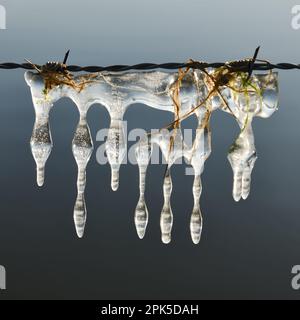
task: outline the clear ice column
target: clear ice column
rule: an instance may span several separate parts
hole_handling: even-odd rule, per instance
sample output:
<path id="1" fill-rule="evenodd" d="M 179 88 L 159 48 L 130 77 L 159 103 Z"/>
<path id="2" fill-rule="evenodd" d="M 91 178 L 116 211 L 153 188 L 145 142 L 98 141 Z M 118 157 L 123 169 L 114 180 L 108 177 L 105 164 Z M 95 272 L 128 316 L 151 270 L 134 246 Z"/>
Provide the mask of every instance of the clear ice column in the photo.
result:
<path id="1" fill-rule="evenodd" d="M 228 159 L 231 165 L 233 173 L 233 197 L 235 201 L 247 198 L 250 192 L 251 180 L 251 175 L 257 156 L 254 141 L 254 136 L 252 128 L 252 121 L 255 116 L 266 118 L 270 117 L 277 109 L 278 105 L 278 73 L 271 72 L 264 74 L 252 75 L 250 80 L 251 86 L 248 86 L 246 91 L 238 93 L 231 90 L 231 92 L 227 90 L 228 101 L 233 107 L 235 117 L 241 129 L 241 131 L 235 142 L 231 145 L 228 155 Z M 238 81 L 239 85 L 242 82 Z"/>
<path id="2" fill-rule="evenodd" d="M 106 149 L 107 157 L 111 167 L 111 186 L 112 190 L 117 191 L 119 184 L 119 174 L 120 166 L 125 156 L 126 150 L 126 143 L 125 134 L 124 121 L 120 118 L 111 118 L 111 122 L 107 137 L 106 146 L 105 144 Z"/>
<path id="3" fill-rule="evenodd" d="M 194 244 L 198 244 L 200 242 L 203 224 L 203 220 L 202 215 L 200 208 L 200 198 L 202 190 L 201 176 L 197 174 L 194 177 L 193 189 L 194 205 L 191 216 L 190 221 L 190 227 L 191 237 Z"/>
<path id="4" fill-rule="evenodd" d="M 192 240 L 194 244 L 198 244 L 200 242 L 203 224 L 203 219 L 200 207 L 200 200 L 202 189 L 201 174 L 203 173 L 204 167 L 205 162 L 211 153 L 211 134 L 208 123 L 208 113 L 202 110 L 197 114 L 198 118 L 198 127 L 196 130 L 196 135 L 191 151 L 191 158 L 190 162 L 193 168 L 194 172 L 193 192 L 194 204 L 190 220 L 190 231 Z"/>
<path id="5" fill-rule="evenodd" d="M 143 239 L 145 235 L 146 229 L 148 222 L 148 216 L 149 216 L 147 207 L 145 201 L 146 174 L 148 165 L 150 160 L 152 149 L 151 143 L 147 137 L 138 142 L 135 152 L 136 154 L 137 163 L 139 168 L 139 188 L 140 194 L 138 203 L 136 207 L 134 218 L 137 233 L 140 239 Z"/>
<path id="6" fill-rule="evenodd" d="M 49 120 L 49 113 L 52 105 L 45 101 L 38 101 L 33 98 L 33 102 L 35 110 L 35 121 L 30 143 L 32 154 L 36 164 L 37 180 L 37 186 L 43 186 L 45 177 L 45 166 L 48 158 L 51 152 L 53 146 L 50 129 Z"/>
<path id="7" fill-rule="evenodd" d="M 79 107 L 80 113 L 80 119 L 77 127 L 75 133 L 72 143 L 72 151 L 77 164 L 78 169 L 77 186 L 77 198 L 75 203 L 74 212 L 74 221 L 77 234 L 79 238 L 83 237 L 87 214 L 85 201 L 85 197 L 84 193 L 86 184 L 86 168 L 93 151 L 93 143 L 91 137 L 90 130 L 86 120 L 86 111 L 81 111 Z"/>
<path id="8" fill-rule="evenodd" d="M 54 96 L 45 94 L 45 85 L 43 77 L 33 72 L 27 71 L 24 76 L 27 84 L 30 88 L 31 92 L 32 100 L 35 112 L 35 120 L 31 138 L 30 143 L 32 154 L 36 164 L 37 177 L 36 177 L 38 186 L 42 186 L 44 184 L 45 176 L 45 166 L 51 152 L 53 146 L 50 129 L 49 120 L 49 114 L 55 100 L 59 99 L 59 93 L 56 93 L 55 98 Z"/>
<path id="9" fill-rule="evenodd" d="M 161 150 L 167 163 L 166 166 L 167 166 L 164 178 L 163 187 L 164 202 L 163 207 L 161 212 L 160 223 L 162 242 L 166 244 L 171 243 L 171 235 L 173 224 L 173 214 L 171 206 L 171 199 L 173 184 L 172 186 L 171 169 L 172 165 L 174 164 L 176 160 L 182 158 L 183 154 L 183 149 L 184 147 L 181 127 L 174 129 L 170 132 L 164 129 L 160 131 L 160 135 L 155 139 Z"/>
<path id="10" fill-rule="evenodd" d="M 163 189 L 164 197 L 164 204 L 162 210 L 160 219 L 160 223 L 162 238 L 162 242 L 166 244 L 170 243 L 171 241 L 171 234 L 173 223 L 173 213 L 171 208 L 171 204 L 172 182 L 170 171 L 170 169 L 168 166 L 164 179 Z"/>
<path id="11" fill-rule="evenodd" d="M 251 179 L 251 175 L 257 156 L 255 147 L 254 142 L 254 137 L 251 122 L 253 118 L 248 119 L 247 123 L 242 129 L 240 134 L 234 143 L 231 147 L 228 154 L 228 159 L 231 165 L 233 173 L 233 189 L 232 193 L 235 201 L 239 201 L 242 197 L 245 201 L 250 193 Z"/>

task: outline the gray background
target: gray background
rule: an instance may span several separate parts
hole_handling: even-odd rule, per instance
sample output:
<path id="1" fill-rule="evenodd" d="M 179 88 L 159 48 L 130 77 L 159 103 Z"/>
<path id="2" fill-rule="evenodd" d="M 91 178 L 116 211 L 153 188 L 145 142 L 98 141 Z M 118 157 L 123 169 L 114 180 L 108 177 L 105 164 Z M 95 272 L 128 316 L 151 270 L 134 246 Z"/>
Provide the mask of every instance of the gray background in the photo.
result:
<path id="1" fill-rule="evenodd" d="M 227 149 L 239 131 L 233 118 L 217 111 L 212 118 L 213 138 L 213 152 L 207 163 L 203 177 L 204 188 L 201 200 L 204 217 L 204 227 L 201 245 L 195 246 L 191 243 L 188 226 L 192 205 L 192 177 L 184 176 L 184 166 L 174 168 L 174 192 L 172 200 L 175 221 L 172 245 L 165 246 L 160 241 L 159 218 L 163 200 L 161 188 L 164 166 L 151 166 L 148 175 L 147 196 L 150 220 L 145 240 L 141 241 L 137 238 L 133 221 L 133 213 L 138 197 L 138 173 L 135 165 L 122 166 L 120 190 L 115 193 L 110 190 L 110 172 L 108 166 L 98 166 L 94 156 L 89 164 L 87 192 L 88 218 L 85 236 L 82 240 L 77 239 L 73 224 L 72 212 L 76 193 L 76 168 L 70 145 L 78 117 L 77 110 L 69 100 L 62 100 L 57 103 L 51 115 L 52 134 L 55 145 L 47 166 L 46 186 L 39 190 L 35 183 L 35 168 L 28 144 L 32 129 L 34 116 L 29 90 L 23 79 L 23 71 L 0 71 L 0 149 L 0 263 L 7 268 L 7 290 L 0 293 L 0 298 L 43 299 L 159 299 L 300 298 L 300 292 L 293 291 L 290 284 L 292 266 L 300 263 L 300 203 L 299 190 L 300 184 L 299 71 L 280 72 L 280 110 L 270 119 L 255 119 L 254 126 L 259 159 L 254 170 L 251 197 L 246 201 L 235 203 L 231 197 L 232 175 L 226 156 Z M 7 8 L 7 30 L 0 32 L 1 49 L 0 60 L 21 61 L 26 58 L 38 63 L 62 58 L 66 49 L 71 48 L 70 64 L 116 64 L 123 63 L 185 61 L 189 58 L 211 61 L 231 60 L 251 56 L 256 46 L 261 45 L 260 57 L 277 62 L 300 62 L 300 31 L 291 29 L 291 9 L 296 1 L 232 1 L 170 1 L 112 0 L 58 1 L 10 0 L 1 2 Z M 171 120 L 171 115 L 139 105 L 131 106 L 126 116 L 130 128 L 158 128 Z M 109 118 L 105 108 L 94 105 L 88 115 L 94 141 L 97 130 L 109 126 Z M 186 126 L 194 126 L 194 120 L 188 120 Z"/>

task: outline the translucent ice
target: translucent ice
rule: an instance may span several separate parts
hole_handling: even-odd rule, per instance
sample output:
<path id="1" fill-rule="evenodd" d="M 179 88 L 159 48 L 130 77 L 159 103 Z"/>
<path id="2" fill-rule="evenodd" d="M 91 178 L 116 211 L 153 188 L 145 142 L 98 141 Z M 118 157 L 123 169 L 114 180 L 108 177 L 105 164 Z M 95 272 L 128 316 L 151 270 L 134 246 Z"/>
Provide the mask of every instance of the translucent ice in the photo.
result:
<path id="1" fill-rule="evenodd" d="M 158 134 L 151 136 L 152 141 L 157 144 L 160 148 L 163 154 L 166 161 L 166 170 L 164 178 L 163 187 L 164 202 L 163 207 L 161 212 L 160 223 L 162 239 L 162 242 L 166 244 L 170 243 L 171 239 L 171 235 L 173 223 L 173 214 L 171 206 L 172 185 L 171 170 L 172 165 L 177 161 L 175 160 L 182 158 L 184 154 L 184 148 L 185 148 L 183 140 L 182 133 L 180 128 L 176 128 L 170 132 L 167 130 L 163 130 Z"/>
<path id="2" fill-rule="evenodd" d="M 191 146 L 185 144 L 179 121 L 173 126 L 142 138 L 136 145 L 136 156 L 139 169 L 139 197 L 134 216 L 135 225 L 139 239 L 145 236 L 149 215 L 145 199 L 146 175 L 154 144 L 159 147 L 166 162 L 166 171 L 163 183 L 164 202 L 160 218 L 161 236 L 164 243 L 170 243 L 173 223 L 173 215 L 171 205 L 172 185 L 171 168 L 178 159 L 184 158 L 193 169 L 194 179 L 192 191 L 194 200 L 193 209 L 190 218 L 190 231 L 192 240 L 196 245 L 200 241 L 203 223 L 200 202 L 202 187 L 201 177 L 205 163 L 211 152 L 211 133 L 209 123 L 212 112 L 218 109 L 231 113 L 237 121 L 240 128 L 240 134 L 229 150 L 228 158 L 233 171 L 233 196 L 235 200 L 246 199 L 250 192 L 251 174 L 256 158 L 252 121 L 254 117 L 268 118 L 278 107 L 278 92 L 277 73 L 252 75 L 249 82 L 244 81 L 243 75 L 237 74 L 234 84 L 220 86 L 216 92 L 210 94 L 214 82 L 206 72 L 189 70 L 183 78 L 178 89 L 178 77 L 182 73 L 153 71 L 137 72 L 107 72 L 97 73 L 86 77 L 79 75 L 73 78 L 75 86 L 64 84 L 52 86 L 46 90 L 43 75 L 26 71 L 25 78 L 30 87 L 35 111 L 35 121 L 30 145 L 37 169 L 37 182 L 39 186 L 43 185 L 45 165 L 53 147 L 49 122 L 49 113 L 54 103 L 62 97 L 69 97 L 77 106 L 80 116 L 72 144 L 72 150 L 78 168 L 77 187 L 77 197 L 74 209 L 74 220 L 77 233 L 79 237 L 83 236 L 87 213 L 84 194 L 86 183 L 86 168 L 93 151 L 93 145 L 89 128 L 86 119 L 87 112 L 92 104 L 101 104 L 106 108 L 111 118 L 105 148 L 108 161 L 111 167 L 111 186 L 114 191 L 118 188 L 120 167 L 126 154 L 127 145 L 126 130 L 123 117 L 128 107 L 133 104 L 141 103 L 157 109 L 172 112 L 175 119 L 181 119 L 192 113 L 197 116 L 198 124 L 195 138 Z M 174 92 L 181 104 L 174 106 Z M 213 70 L 208 70 L 209 74 L 213 74 Z M 83 84 L 83 78 L 89 80 Z"/>
<path id="3" fill-rule="evenodd" d="M 140 239 L 144 238 L 148 221 L 148 216 L 149 216 L 147 207 L 145 201 L 146 174 L 148 165 L 150 160 L 152 150 L 151 141 L 150 142 L 147 136 L 137 143 L 136 150 L 136 155 L 137 163 L 139 167 L 139 188 L 140 194 L 138 203 L 136 208 L 134 217 L 137 233 Z"/>
<path id="4" fill-rule="evenodd" d="M 201 177 L 200 175 L 194 175 L 193 193 L 194 201 L 194 205 L 191 216 L 190 223 L 190 227 L 191 237 L 194 244 L 198 244 L 200 241 L 202 230 L 203 223 L 202 214 L 200 208 L 200 203 L 199 203 L 202 190 Z"/>
<path id="5" fill-rule="evenodd" d="M 77 234 L 80 238 L 83 236 L 87 213 L 86 209 L 84 192 L 86 184 L 86 167 L 89 160 L 92 154 L 93 150 L 93 145 L 88 125 L 87 125 L 84 113 L 80 118 L 73 140 L 72 145 L 72 151 L 78 167 L 77 190 L 78 193 L 74 209 L 74 221 L 76 229 Z"/>
<path id="6" fill-rule="evenodd" d="M 164 178 L 163 189 L 164 199 L 164 203 L 161 214 L 160 223 L 162 238 L 162 242 L 166 244 L 170 243 L 171 239 L 171 234 L 173 223 L 173 214 L 172 212 L 170 200 L 172 191 L 172 182 L 170 170 L 168 167 Z"/>
<path id="7" fill-rule="evenodd" d="M 238 137 L 234 143 L 231 147 L 228 154 L 228 159 L 231 165 L 233 172 L 233 197 L 235 201 L 239 201 L 241 198 L 246 199 L 248 196 L 250 191 L 251 177 L 251 173 L 253 169 L 255 162 L 257 158 L 254 143 L 254 138 L 252 128 L 250 123 L 243 129 Z"/>
<path id="8" fill-rule="evenodd" d="M 106 149 L 107 157 L 111 167 L 111 184 L 112 190 L 117 191 L 119 184 L 119 172 L 120 166 L 126 153 L 126 143 L 124 129 L 123 125 L 123 121 L 121 120 L 112 119 L 111 122 L 106 143 Z"/>
<path id="9" fill-rule="evenodd" d="M 26 72 L 25 77 L 27 82 L 31 89 L 32 96 L 36 117 L 31 143 L 32 152 L 37 166 L 37 176 L 38 184 L 42 186 L 44 179 L 44 167 L 52 148 L 52 143 L 49 125 L 49 112 L 55 102 L 63 97 L 68 97 L 77 105 L 80 115 L 80 120 L 72 144 L 72 151 L 78 167 L 78 174 L 77 185 L 78 193 L 74 210 L 74 220 L 78 236 L 82 237 L 86 220 L 86 208 L 84 194 L 86 179 L 86 167 L 92 153 L 93 147 L 89 129 L 86 120 L 86 114 L 90 106 L 96 103 L 103 105 L 109 112 L 111 119 L 106 145 L 106 154 L 111 167 L 111 183 L 113 191 L 118 188 L 119 180 L 119 170 L 126 151 L 126 140 L 123 120 L 123 116 L 128 106 L 138 102 L 146 104 L 154 108 L 174 112 L 174 108 L 170 93 L 175 85 L 178 76 L 178 72 L 166 72 L 149 71 L 145 72 L 127 72 L 111 73 L 105 72 L 92 75 L 91 80 L 78 90 L 66 84 L 57 85 L 46 91 L 43 75 L 32 72 Z M 198 81 L 203 78 L 203 74 L 197 71 L 188 73 L 182 81 L 180 92 L 181 104 L 181 114 L 188 112 L 200 100 Z M 140 238 L 144 236 L 148 220 L 148 212 L 145 202 L 144 189 L 147 164 L 142 156 L 138 161 L 140 173 L 140 197 L 135 215 L 135 220 L 138 234 Z M 73 78 L 76 84 L 82 84 L 82 74 Z M 169 144 L 163 143 L 165 154 Z M 146 151 L 146 159 L 149 157 Z M 174 160 L 170 159 L 170 164 Z M 177 156 L 174 153 L 173 158 Z"/>
<path id="10" fill-rule="evenodd" d="M 255 162 L 257 158 L 252 127 L 252 121 L 255 116 L 263 117 L 265 118 L 271 116 L 278 106 L 278 86 L 277 73 L 269 73 L 267 74 L 253 75 L 250 80 L 250 85 L 247 86 L 247 91 L 245 92 L 241 78 L 238 77 L 235 89 L 225 89 L 223 93 L 241 129 L 240 133 L 236 140 L 229 149 L 228 158 L 233 171 L 233 199 L 238 202 L 241 198 L 246 199 L 250 193 L 251 175 Z M 224 111 L 229 112 L 228 108 L 223 108 Z"/>
<path id="11" fill-rule="evenodd" d="M 161 150 L 166 162 L 166 172 L 164 178 L 163 187 L 164 203 L 161 213 L 160 222 L 162 242 L 166 244 L 170 243 L 173 223 L 173 214 L 171 204 L 172 187 L 171 168 L 174 163 L 179 159 L 184 157 L 188 164 L 192 165 L 194 174 L 194 183 L 193 187 L 194 205 L 190 220 L 190 230 L 192 239 L 195 244 L 200 241 L 202 226 L 202 216 L 199 203 L 202 189 L 201 179 L 201 175 L 203 171 L 205 161 L 209 156 L 211 152 L 211 139 L 209 127 L 209 114 L 206 109 L 202 109 L 197 112 L 198 122 L 198 127 L 196 131 L 196 136 L 191 147 L 187 146 L 183 139 L 182 132 L 180 127 L 169 131 L 165 129 L 150 135 L 150 139 L 143 139 L 136 146 L 137 161 L 140 169 L 140 185 L 141 195 L 137 207 L 135 215 L 135 219 L 137 230 L 143 230 L 138 232 L 144 235 L 145 222 L 148 218 L 148 211 L 144 201 L 145 179 L 146 171 L 145 169 L 148 164 L 151 153 L 149 145 L 151 140 L 152 149 L 154 144 L 158 145 Z"/>
<path id="12" fill-rule="evenodd" d="M 192 148 L 186 152 L 187 158 L 192 166 L 194 171 L 193 195 L 194 201 L 194 205 L 191 216 L 190 221 L 190 229 L 192 241 L 196 244 L 200 241 L 202 231 L 203 221 L 202 215 L 200 207 L 200 199 L 202 190 L 201 175 L 203 171 L 205 162 L 211 154 L 211 133 L 209 127 L 209 121 L 210 113 L 204 110 L 200 110 L 197 114 L 198 118 L 198 126 L 196 132 L 196 136 Z"/>
<path id="13" fill-rule="evenodd" d="M 43 89 L 43 83 L 42 79 L 36 77 L 35 79 L 27 72 L 25 78 L 29 86 L 31 86 L 32 99 L 35 112 L 35 119 L 34 126 L 31 138 L 30 143 L 32 154 L 36 163 L 37 178 L 37 182 L 38 186 L 42 186 L 44 184 L 45 168 L 46 163 L 49 156 L 53 147 L 50 128 L 49 121 L 49 113 L 53 103 L 50 99 L 46 100 L 41 93 Z M 37 80 L 36 81 L 33 86 L 33 80 Z"/>

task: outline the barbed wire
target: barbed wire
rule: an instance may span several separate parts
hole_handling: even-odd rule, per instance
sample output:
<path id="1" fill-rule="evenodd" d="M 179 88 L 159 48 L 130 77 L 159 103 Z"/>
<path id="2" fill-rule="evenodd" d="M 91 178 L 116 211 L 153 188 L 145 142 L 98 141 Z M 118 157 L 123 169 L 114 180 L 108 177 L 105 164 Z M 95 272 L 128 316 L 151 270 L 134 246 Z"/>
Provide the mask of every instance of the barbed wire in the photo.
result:
<path id="1" fill-rule="evenodd" d="M 253 70 L 260 71 L 264 71 L 276 69 L 283 70 L 300 70 L 300 64 L 288 63 L 273 63 L 263 60 L 257 60 L 257 57 L 260 46 L 255 51 L 253 58 L 228 62 L 217 62 L 211 63 L 191 60 L 184 63 L 171 62 L 165 63 L 142 63 L 131 65 L 120 65 L 98 66 L 89 66 L 65 65 L 69 56 L 70 50 L 68 50 L 63 59 L 63 63 L 55 62 L 58 65 L 63 66 L 64 70 L 71 72 L 85 72 L 92 73 L 108 71 L 109 72 L 120 72 L 132 70 L 141 71 L 160 69 L 173 70 L 183 68 L 188 68 L 202 70 L 209 68 L 215 68 L 226 67 L 232 71 L 237 72 L 248 72 L 250 76 Z M 39 65 L 28 62 L 24 63 L 4 62 L 6 63 L 0 63 L 0 69 L 10 70 L 19 69 L 31 70 L 40 69 L 48 65 Z M 52 66 L 53 62 L 51 62 Z"/>
<path id="2" fill-rule="evenodd" d="M 90 73 L 107 71 L 112 72 L 119 72 L 133 70 L 145 70 L 162 69 L 173 70 L 181 68 L 187 68 L 198 69 L 203 70 L 209 68 L 217 68 L 221 67 L 226 66 L 237 72 L 239 71 L 242 72 L 249 70 L 249 61 L 235 61 L 230 63 L 224 62 L 217 62 L 211 63 L 194 61 L 185 63 L 178 63 L 174 62 L 157 64 L 158 63 L 143 63 L 132 65 L 121 65 L 99 66 L 86 66 L 70 65 L 66 66 L 66 70 L 73 72 L 88 72 Z M 270 62 L 263 62 L 259 63 L 253 63 L 253 70 L 262 71 L 277 69 L 282 70 L 287 70 L 300 69 L 300 64 L 286 63 L 279 63 L 275 64 Z M 35 69 L 33 65 L 29 63 L 17 63 L 7 62 L 5 63 L 0 63 L 0 69 L 11 70 L 16 69 L 20 69 L 31 70 Z M 34 65 L 38 68 L 42 68 L 43 65 Z"/>

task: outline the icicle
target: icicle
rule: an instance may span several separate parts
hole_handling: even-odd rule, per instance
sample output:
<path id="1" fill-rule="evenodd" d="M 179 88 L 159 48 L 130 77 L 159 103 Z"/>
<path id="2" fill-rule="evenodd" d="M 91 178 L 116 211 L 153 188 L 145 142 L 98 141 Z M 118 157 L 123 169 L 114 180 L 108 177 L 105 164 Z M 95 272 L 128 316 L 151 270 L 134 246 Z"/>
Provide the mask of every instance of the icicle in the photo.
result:
<path id="1" fill-rule="evenodd" d="M 93 145 L 90 133 L 90 130 L 86 121 L 86 115 L 81 113 L 80 118 L 72 143 L 72 151 L 78 167 L 77 190 L 78 193 L 74 209 L 74 221 L 76 229 L 77 234 L 80 239 L 83 235 L 86 221 L 87 209 L 86 211 L 85 198 L 84 194 L 86 183 L 86 167 L 91 156 L 93 151 Z"/>
<path id="2" fill-rule="evenodd" d="M 206 160 L 207 160 L 211 153 L 211 134 L 208 123 L 209 119 L 209 113 L 203 109 L 202 109 L 197 112 L 198 122 L 198 127 L 196 131 L 196 136 L 192 148 L 187 152 L 187 156 L 193 168 L 194 172 L 193 195 L 194 200 L 194 204 L 190 220 L 190 231 L 192 240 L 194 244 L 199 244 L 201 237 L 203 222 L 202 214 L 200 207 L 200 199 L 202 191 L 201 175 L 204 169 L 204 164 Z"/>
<path id="3" fill-rule="evenodd" d="M 193 192 L 194 201 L 194 205 L 191 216 L 190 223 L 190 227 L 191 237 L 194 244 L 198 244 L 200 241 L 202 231 L 203 221 L 199 203 L 202 190 L 201 177 L 200 175 L 195 175 L 194 177 Z"/>
<path id="4" fill-rule="evenodd" d="M 78 193 L 75 204 L 74 209 L 74 222 L 76 230 L 77 236 L 80 238 L 82 238 L 84 233 L 85 223 L 86 225 L 87 212 L 84 193 Z"/>
<path id="5" fill-rule="evenodd" d="M 49 122 L 49 113 L 53 105 L 53 101 L 48 96 L 48 100 L 44 93 L 43 94 L 44 83 L 42 78 L 36 75 L 31 72 L 25 72 L 25 79 L 27 83 L 31 88 L 32 99 L 35 111 L 35 121 L 31 138 L 30 143 L 32 154 L 36 164 L 37 180 L 37 185 L 41 187 L 44 183 L 45 175 L 45 166 L 48 158 L 51 152 L 53 146 Z"/>
<path id="6" fill-rule="evenodd" d="M 48 121 L 44 124 L 37 116 L 36 118 L 31 138 L 30 143 L 32 154 L 36 163 L 37 181 L 37 185 L 41 187 L 44 183 L 45 175 L 45 165 L 50 154 L 53 146 L 52 142 L 50 129 Z"/>
<path id="7" fill-rule="evenodd" d="M 122 120 L 118 119 L 113 119 L 112 117 L 110 128 L 108 132 L 108 135 L 106 143 L 106 149 L 107 157 L 111 167 L 111 187 L 113 191 L 117 191 L 119 184 L 119 172 L 120 166 L 124 158 L 126 151 L 126 141 L 124 131 L 124 125 Z"/>
<path id="8" fill-rule="evenodd" d="M 250 192 L 251 178 L 251 173 L 253 169 L 257 157 L 254 142 L 254 138 L 251 124 L 250 120 L 246 127 L 243 129 L 233 145 L 231 147 L 229 151 L 228 158 L 232 168 L 233 172 L 233 197 L 235 201 L 239 201 L 242 197 L 245 200 L 248 196 Z"/>
<path id="9" fill-rule="evenodd" d="M 140 194 L 138 203 L 136 208 L 134 217 L 137 233 L 140 239 L 143 239 L 145 235 L 146 229 L 148 222 L 148 210 L 145 201 L 145 195 L 146 175 L 147 169 L 151 155 L 152 148 L 150 143 L 147 137 L 141 140 L 137 145 L 136 150 L 136 157 L 139 168 L 139 186 Z"/>
<path id="10" fill-rule="evenodd" d="M 233 187 L 232 194 L 235 201 L 239 201 L 242 197 L 245 200 L 248 196 L 250 192 L 251 179 L 251 175 L 255 162 L 257 158 L 252 127 L 252 120 L 254 116 L 260 109 L 260 98 L 256 92 L 252 93 L 241 93 L 237 94 L 233 93 L 234 101 L 235 105 L 239 108 L 231 110 L 237 110 L 235 113 L 236 119 L 241 129 L 240 134 L 230 148 L 227 157 L 233 170 Z"/>
<path id="11" fill-rule="evenodd" d="M 254 116 L 264 117 L 265 118 L 271 116 L 277 108 L 278 102 L 278 88 L 277 73 L 269 73 L 265 75 L 256 75 L 251 77 L 251 86 L 247 92 L 243 92 L 238 94 L 232 90 L 227 92 L 229 102 L 233 108 L 236 119 L 241 129 L 241 132 L 236 140 L 230 148 L 228 155 L 228 159 L 231 165 L 233 172 L 233 197 L 235 201 L 239 201 L 241 198 L 245 200 L 249 196 L 251 184 L 251 175 L 257 156 L 254 141 L 254 136 L 252 128 L 252 121 Z M 236 83 L 239 87 L 240 82 Z"/>
<path id="12" fill-rule="evenodd" d="M 167 166 L 164 178 L 163 189 L 164 199 L 164 203 L 161 214 L 160 223 L 162 238 L 162 242 L 166 244 L 170 243 L 171 239 L 171 234 L 173 223 L 173 215 L 171 207 L 172 180 L 171 177 L 171 167 L 177 159 L 179 159 L 183 156 L 184 150 L 184 146 L 181 127 L 174 129 L 170 132 L 167 130 L 161 130 L 159 134 L 151 137 L 154 142 L 158 144 L 162 152 L 167 163 Z"/>
<path id="13" fill-rule="evenodd" d="M 170 243 L 171 239 L 171 234 L 173 223 L 173 215 L 171 207 L 170 201 L 172 190 L 172 181 L 171 177 L 170 168 L 167 168 L 167 170 L 165 174 L 163 187 L 164 199 L 164 203 L 163 208 L 161 213 L 160 224 L 162 236 L 162 241 L 165 245 L 166 244 Z"/>

